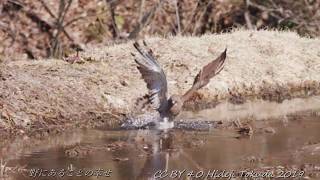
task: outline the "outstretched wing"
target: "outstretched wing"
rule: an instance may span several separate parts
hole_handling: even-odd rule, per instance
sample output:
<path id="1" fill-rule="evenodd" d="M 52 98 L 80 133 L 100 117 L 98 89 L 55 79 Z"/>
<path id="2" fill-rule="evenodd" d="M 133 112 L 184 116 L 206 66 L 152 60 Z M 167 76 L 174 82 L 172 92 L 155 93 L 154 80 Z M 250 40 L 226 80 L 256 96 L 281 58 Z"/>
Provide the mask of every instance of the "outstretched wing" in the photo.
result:
<path id="1" fill-rule="evenodd" d="M 185 101 L 189 99 L 195 91 L 203 87 L 209 83 L 211 78 L 218 74 L 223 68 L 225 63 L 227 49 L 225 49 L 225 51 L 221 53 L 219 57 L 214 60 L 202 68 L 195 78 L 193 85 L 182 97 L 183 101 Z"/>
<path id="2" fill-rule="evenodd" d="M 153 108 L 159 110 L 157 111 L 161 112 L 166 108 L 167 102 L 167 82 L 166 77 L 162 69 L 153 54 L 152 50 L 147 47 L 147 44 L 143 41 L 144 47 L 149 50 L 146 50 L 143 48 L 136 42 L 133 44 L 135 48 L 139 53 L 142 57 L 137 57 L 133 54 L 132 54 L 135 58 L 135 62 L 136 62 L 138 66 L 137 67 L 147 85 L 147 87 L 149 90 L 149 100 L 152 105 Z"/>

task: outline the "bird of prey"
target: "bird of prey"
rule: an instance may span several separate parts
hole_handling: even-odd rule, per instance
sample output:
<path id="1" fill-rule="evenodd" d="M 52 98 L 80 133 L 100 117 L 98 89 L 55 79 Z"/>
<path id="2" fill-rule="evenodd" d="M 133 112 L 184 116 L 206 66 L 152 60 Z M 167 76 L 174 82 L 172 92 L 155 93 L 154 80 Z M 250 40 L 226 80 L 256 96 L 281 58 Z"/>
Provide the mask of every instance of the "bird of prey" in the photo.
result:
<path id="1" fill-rule="evenodd" d="M 152 50 L 148 47 L 145 41 L 143 41 L 144 47 L 141 47 L 139 43 L 135 42 L 133 45 L 140 55 L 139 57 L 132 53 L 134 57 L 137 64 L 137 68 L 141 74 L 143 79 L 145 82 L 149 91 L 146 97 L 151 107 L 159 112 L 162 122 L 172 122 L 172 127 L 174 118 L 179 114 L 182 109 L 184 103 L 191 98 L 194 92 L 208 84 L 211 78 L 218 74 L 223 68 L 225 63 L 227 49 L 222 52 L 219 57 L 203 67 L 196 76 L 193 83 L 192 87 L 184 94 L 180 96 L 178 95 L 173 95 L 169 98 L 167 98 L 167 93 L 168 89 L 166 76 L 158 61 L 156 59 L 154 55 Z"/>

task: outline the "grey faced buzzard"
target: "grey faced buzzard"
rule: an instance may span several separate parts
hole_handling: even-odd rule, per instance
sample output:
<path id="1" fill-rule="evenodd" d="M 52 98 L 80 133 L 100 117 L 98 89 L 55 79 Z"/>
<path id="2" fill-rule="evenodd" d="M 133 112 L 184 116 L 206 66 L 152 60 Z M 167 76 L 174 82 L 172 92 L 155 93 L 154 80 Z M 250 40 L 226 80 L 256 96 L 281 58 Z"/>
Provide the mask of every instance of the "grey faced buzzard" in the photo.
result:
<path id="1" fill-rule="evenodd" d="M 192 86 L 186 93 L 181 96 L 177 95 L 172 95 L 168 100 L 167 95 L 167 83 L 166 76 L 160 65 L 156 59 L 154 55 L 152 50 L 148 47 L 145 41 L 143 41 L 144 47 L 142 48 L 137 41 L 133 45 L 140 55 L 139 57 L 132 53 L 134 57 L 137 64 L 137 67 L 147 85 L 149 92 L 147 96 L 148 102 L 151 106 L 159 112 L 160 116 L 163 121 L 171 121 L 179 114 L 182 109 L 183 104 L 192 96 L 194 92 L 208 84 L 211 78 L 218 74 L 223 68 L 225 63 L 227 49 L 217 58 L 202 68 L 195 78 Z"/>

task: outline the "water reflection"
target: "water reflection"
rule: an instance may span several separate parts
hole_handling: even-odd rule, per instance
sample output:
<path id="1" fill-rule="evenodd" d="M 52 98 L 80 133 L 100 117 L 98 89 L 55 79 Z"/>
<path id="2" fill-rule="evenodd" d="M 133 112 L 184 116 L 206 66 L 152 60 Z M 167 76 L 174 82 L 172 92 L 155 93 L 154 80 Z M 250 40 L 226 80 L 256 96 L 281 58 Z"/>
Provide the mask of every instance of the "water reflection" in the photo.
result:
<path id="1" fill-rule="evenodd" d="M 238 170 L 242 168 L 259 168 L 269 166 L 300 166 L 306 163 L 320 164 L 320 151 L 313 151 L 313 147 L 320 147 L 320 138 L 319 99 L 306 100 L 308 106 L 300 99 L 273 107 L 278 112 L 277 108 L 286 113 L 294 109 L 298 111 L 314 109 L 314 115 L 308 116 L 303 115 L 292 119 L 285 124 L 281 121 L 259 121 L 255 119 L 264 118 L 264 114 L 275 115 L 274 110 L 266 111 L 260 118 L 258 107 L 262 108 L 265 104 L 258 103 L 253 114 L 240 108 L 232 114 L 219 112 L 219 108 L 214 110 L 205 110 L 196 114 L 183 113 L 182 118 L 191 119 L 210 120 L 218 115 L 232 116 L 237 117 L 243 115 L 243 117 L 255 116 L 252 126 L 255 131 L 251 138 L 240 137 L 233 129 L 217 129 L 212 126 L 204 131 L 187 131 L 183 129 L 174 129 L 169 131 L 151 130 L 114 131 L 94 130 L 79 130 L 41 139 L 20 138 L 0 146 L 0 157 L 7 161 L 9 167 L 22 166 L 29 170 L 34 168 L 51 169 L 72 169 L 77 170 L 81 169 L 92 170 L 102 169 L 112 171 L 111 176 L 106 179 L 154 179 L 159 176 L 176 177 L 181 173 L 184 180 L 188 172 L 192 171 L 197 172 L 202 171 L 206 172 L 214 170 Z M 276 134 L 259 133 L 258 130 L 266 126 L 274 128 Z M 28 174 L 18 174 L 13 178 L 18 180 L 31 179 Z M 82 179 L 104 179 L 96 176 L 87 177 L 82 176 Z M 81 179 L 80 177 L 72 176 L 65 179 Z M 51 179 L 45 176 L 40 179 Z M 250 106 L 246 103 L 243 107 Z M 244 116 L 242 112 L 248 112 Z"/>
<path id="2" fill-rule="evenodd" d="M 141 171 L 138 176 L 138 179 L 155 179 L 156 175 L 163 171 L 167 171 L 168 170 L 170 154 L 169 151 L 174 148 L 173 147 L 173 138 L 171 133 L 170 135 L 170 131 L 166 131 L 156 130 L 151 133 L 155 136 L 153 136 L 152 153 L 152 155 L 148 157 Z"/>

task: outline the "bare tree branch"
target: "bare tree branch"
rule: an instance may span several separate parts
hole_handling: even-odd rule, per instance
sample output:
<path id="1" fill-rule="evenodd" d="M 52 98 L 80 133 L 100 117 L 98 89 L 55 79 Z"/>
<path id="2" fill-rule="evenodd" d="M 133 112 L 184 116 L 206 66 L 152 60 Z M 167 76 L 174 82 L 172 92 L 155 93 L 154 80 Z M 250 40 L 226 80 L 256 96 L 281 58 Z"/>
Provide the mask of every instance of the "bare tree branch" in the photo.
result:
<path id="1" fill-rule="evenodd" d="M 38 0 L 49 14 L 51 17 L 55 19 L 55 21 L 57 21 L 57 17 L 55 16 L 47 5 L 43 0 Z M 73 42 L 74 41 L 73 39 L 65 29 L 66 25 L 65 24 L 62 28 L 63 33 L 64 33 L 69 40 Z M 72 22 L 67 25 L 74 23 Z"/>
<path id="2" fill-rule="evenodd" d="M 42 0 L 38 0 L 45 9 L 50 15 L 52 17 L 55 19 L 56 19 L 56 17 L 52 12 L 45 2 Z"/>
<path id="3" fill-rule="evenodd" d="M 65 29 L 65 28 L 74 23 L 77 21 L 87 18 L 83 16 L 78 16 L 80 17 L 74 17 L 76 18 L 72 19 L 64 24 L 63 28 Z"/>
<path id="4" fill-rule="evenodd" d="M 143 28 L 149 23 L 150 19 L 154 17 L 155 13 L 159 7 L 160 7 L 164 0 L 160 0 L 149 12 L 145 13 L 141 19 L 135 27 L 133 31 L 131 32 L 130 33 L 128 37 L 130 39 L 135 39 Z"/>
<path id="5" fill-rule="evenodd" d="M 178 0 L 175 0 L 174 4 L 175 6 L 176 16 L 177 30 L 177 31 L 180 36 L 181 32 L 181 28 L 180 15 L 178 4 L 179 3 Z"/>
<path id="6" fill-rule="evenodd" d="M 199 11 L 201 14 L 199 19 L 198 17 L 198 21 L 195 22 L 195 27 L 194 25 L 193 33 L 191 34 L 195 35 L 200 34 L 204 34 L 207 28 L 208 20 L 213 8 L 213 2 L 209 0 L 201 0 L 203 1 L 198 1 L 200 2 L 199 7 L 200 5 L 200 9 L 204 9 Z"/>
<path id="7" fill-rule="evenodd" d="M 116 23 L 115 16 L 115 3 L 111 0 L 106 0 L 106 2 L 108 5 L 110 12 L 111 17 L 112 29 L 113 38 L 115 39 L 119 38 L 120 33 Z"/>
<path id="8" fill-rule="evenodd" d="M 63 23 L 66 15 L 72 3 L 72 0 L 68 0 L 67 4 L 65 1 L 66 0 L 60 0 L 59 6 L 59 10 L 57 20 L 56 22 L 57 32 L 52 40 L 52 46 L 50 56 L 57 57 L 55 58 L 59 58 L 62 56 L 61 47 L 60 47 L 61 45 L 59 40 L 59 36 L 63 28 Z"/>
<path id="9" fill-rule="evenodd" d="M 196 7 L 194 8 L 192 12 L 192 16 L 189 23 L 186 25 L 183 31 L 184 33 L 189 31 L 190 29 L 191 31 L 191 25 L 194 24 L 195 26 L 196 22 L 195 19 L 199 12 L 201 12 L 201 10 L 203 6 L 203 1 L 205 0 L 198 0 L 197 3 Z"/>
<path id="10" fill-rule="evenodd" d="M 139 16 L 139 23 L 142 19 L 143 15 L 143 10 L 145 6 L 145 0 L 141 0 L 140 3 Z"/>
<path id="11" fill-rule="evenodd" d="M 250 0 L 245 0 L 246 9 L 244 13 L 244 16 L 246 23 L 248 29 L 253 29 L 253 27 L 250 17 L 249 8 Z"/>

